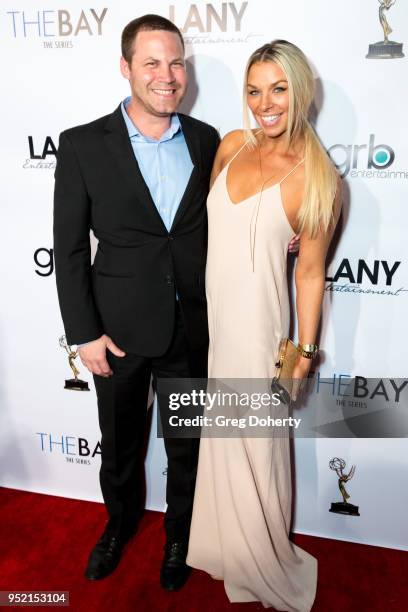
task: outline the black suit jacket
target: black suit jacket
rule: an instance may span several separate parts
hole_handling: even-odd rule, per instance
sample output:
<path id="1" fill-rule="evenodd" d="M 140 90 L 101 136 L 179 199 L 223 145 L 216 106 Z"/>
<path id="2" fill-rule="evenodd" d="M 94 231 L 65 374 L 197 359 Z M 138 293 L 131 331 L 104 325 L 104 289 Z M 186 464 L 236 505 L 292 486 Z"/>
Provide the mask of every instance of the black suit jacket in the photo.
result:
<path id="1" fill-rule="evenodd" d="M 188 340 L 193 350 L 206 344 L 208 337 L 204 278 L 207 238 L 206 202 L 212 165 L 219 139 L 217 131 L 209 125 L 187 116 L 178 114 L 194 168 L 169 233 L 158 212 L 136 161 L 120 106 L 114 112 L 91 123 L 64 131 L 60 136 L 55 177 L 54 212 L 54 251 L 58 296 L 68 344 L 76 344 L 91 341 L 106 333 L 125 351 L 149 357 L 163 355 L 170 343 L 174 325 L 175 291 L 180 299 Z M 99 242 L 93 266 L 91 260 L 89 234 L 91 228 Z"/>

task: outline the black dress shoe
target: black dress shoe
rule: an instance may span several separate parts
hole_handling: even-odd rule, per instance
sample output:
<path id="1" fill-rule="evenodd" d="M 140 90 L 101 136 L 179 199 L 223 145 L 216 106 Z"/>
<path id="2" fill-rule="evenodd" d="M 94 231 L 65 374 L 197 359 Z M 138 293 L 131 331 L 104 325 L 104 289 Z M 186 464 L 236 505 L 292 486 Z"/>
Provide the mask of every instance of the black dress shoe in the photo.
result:
<path id="1" fill-rule="evenodd" d="M 123 538 L 119 538 L 118 535 L 114 536 L 106 530 L 99 540 L 90 554 L 84 576 L 90 580 L 99 580 L 111 574 L 116 568 L 121 558 L 122 551 L 124 544 Z"/>
<path id="2" fill-rule="evenodd" d="M 168 541 L 165 546 L 165 553 L 160 574 L 160 582 L 162 587 L 169 591 L 179 590 L 184 585 L 188 578 L 191 571 L 190 567 L 186 565 L 186 559 L 188 547 L 187 542 L 182 542 Z"/>

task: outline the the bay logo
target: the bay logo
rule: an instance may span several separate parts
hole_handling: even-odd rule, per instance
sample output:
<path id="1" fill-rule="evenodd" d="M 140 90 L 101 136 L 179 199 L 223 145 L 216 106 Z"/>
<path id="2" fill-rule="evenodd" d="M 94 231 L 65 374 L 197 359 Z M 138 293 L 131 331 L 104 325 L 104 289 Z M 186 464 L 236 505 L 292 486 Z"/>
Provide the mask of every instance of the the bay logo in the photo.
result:
<path id="1" fill-rule="evenodd" d="M 341 174 L 342 178 L 349 176 L 353 178 L 359 177 L 370 178 L 393 178 L 394 174 L 401 178 L 407 178 L 407 172 L 385 172 L 394 163 L 395 157 L 395 153 L 392 147 L 386 144 L 375 144 L 375 135 L 370 133 L 368 144 L 354 145 L 334 144 L 328 150 L 329 155 Z"/>
<path id="2" fill-rule="evenodd" d="M 309 387 L 309 400 L 306 406 L 302 406 L 303 422 L 309 410 L 313 411 L 313 424 L 312 435 L 316 437 L 316 432 L 328 438 L 400 438 L 408 436 L 408 421 L 406 408 L 408 397 L 408 378 L 369 378 L 362 375 L 335 374 L 327 378 L 317 371 Z"/>
<path id="3" fill-rule="evenodd" d="M 103 36 L 103 25 L 108 9 L 104 8 L 98 11 L 92 8 L 80 10 L 74 13 L 64 9 L 51 10 L 47 9 L 40 9 L 31 11 L 17 10 L 6 11 L 6 17 L 8 24 L 8 29 L 11 36 L 16 39 L 20 38 L 43 39 L 44 48 L 68 48 L 73 46 L 73 41 L 67 39 L 85 36 Z M 57 37 L 63 40 L 52 40 Z"/>
<path id="4" fill-rule="evenodd" d="M 61 456 L 65 458 L 66 462 L 84 465 L 91 465 L 92 459 L 101 454 L 101 448 L 100 441 L 91 442 L 84 437 L 79 437 L 63 434 L 56 435 L 46 432 L 36 432 L 36 436 L 39 436 L 38 441 L 38 447 L 41 452 L 47 454 L 53 454 L 57 456 Z"/>
<path id="5" fill-rule="evenodd" d="M 401 395 L 405 395 L 402 400 L 406 402 L 408 391 L 408 379 L 386 378 L 370 378 L 360 375 L 351 376 L 350 374 L 339 373 L 335 373 L 330 377 L 324 376 L 317 370 L 312 384 L 316 395 L 321 394 L 338 398 L 338 405 L 346 406 L 345 400 L 341 398 L 347 397 L 352 399 L 346 404 L 350 407 L 367 407 L 360 404 L 359 400 L 364 399 L 372 400 L 379 396 L 384 402 L 393 402 L 397 404 L 401 402 Z"/>

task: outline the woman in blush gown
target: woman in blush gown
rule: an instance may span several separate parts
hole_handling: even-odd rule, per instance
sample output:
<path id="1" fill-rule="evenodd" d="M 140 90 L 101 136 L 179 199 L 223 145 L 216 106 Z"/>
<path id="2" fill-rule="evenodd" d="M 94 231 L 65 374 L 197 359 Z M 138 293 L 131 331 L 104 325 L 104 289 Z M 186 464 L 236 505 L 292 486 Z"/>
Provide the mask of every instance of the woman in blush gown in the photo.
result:
<path id="1" fill-rule="evenodd" d="M 250 57 L 245 74 L 244 92 L 247 128 L 228 133 L 221 142 L 214 164 L 211 188 L 208 199 L 209 238 L 206 277 L 210 341 L 208 366 L 210 379 L 273 379 L 280 339 L 288 336 L 290 320 L 286 267 L 288 246 L 294 234 L 300 233 L 300 248 L 295 273 L 299 352 L 293 377 L 300 380 L 306 377 L 317 348 L 315 344 L 324 289 L 326 253 L 341 209 L 340 178 L 307 119 L 314 94 L 314 78 L 303 52 L 288 41 L 275 41 L 255 51 Z M 314 603 L 317 580 L 317 560 L 289 540 L 292 492 L 289 436 L 251 437 L 242 435 L 238 437 L 202 437 L 187 563 L 222 580 L 230 602 L 259 601 L 278 610 L 308 612 Z M 259 127 L 256 131 L 250 129 L 248 107 Z"/>

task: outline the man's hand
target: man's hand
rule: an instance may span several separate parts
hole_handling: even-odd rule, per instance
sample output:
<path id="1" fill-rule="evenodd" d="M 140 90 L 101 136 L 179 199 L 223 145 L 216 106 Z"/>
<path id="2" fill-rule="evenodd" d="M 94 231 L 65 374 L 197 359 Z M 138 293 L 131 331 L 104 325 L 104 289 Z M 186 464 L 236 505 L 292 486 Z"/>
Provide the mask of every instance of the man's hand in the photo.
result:
<path id="1" fill-rule="evenodd" d="M 296 253 L 299 251 L 300 241 L 300 236 L 301 235 L 297 234 L 291 240 L 288 247 L 288 251 L 291 253 Z"/>
<path id="2" fill-rule="evenodd" d="M 104 334 L 98 339 L 88 343 L 78 350 L 80 358 L 84 366 L 92 373 L 100 376 L 107 377 L 111 376 L 113 373 L 106 359 L 106 349 L 110 350 L 116 357 L 124 357 L 126 353 L 117 347 L 111 339 L 110 337 Z"/>

